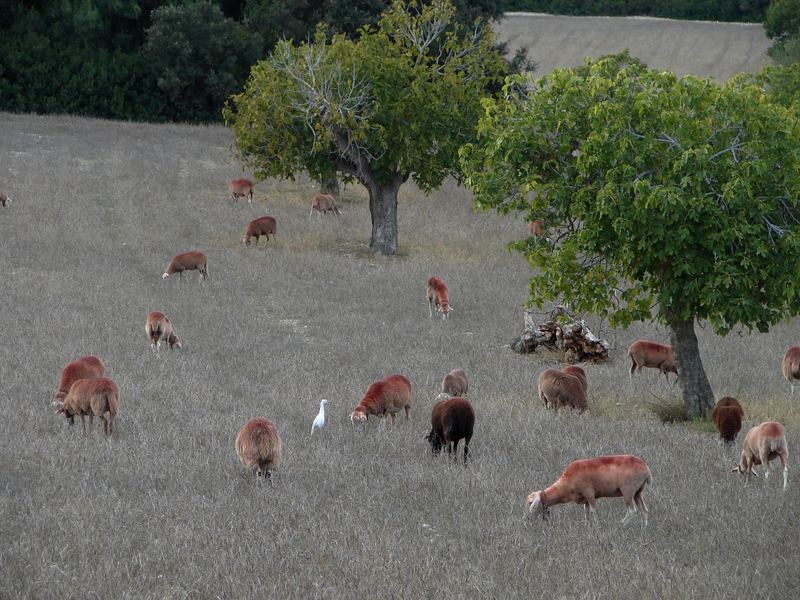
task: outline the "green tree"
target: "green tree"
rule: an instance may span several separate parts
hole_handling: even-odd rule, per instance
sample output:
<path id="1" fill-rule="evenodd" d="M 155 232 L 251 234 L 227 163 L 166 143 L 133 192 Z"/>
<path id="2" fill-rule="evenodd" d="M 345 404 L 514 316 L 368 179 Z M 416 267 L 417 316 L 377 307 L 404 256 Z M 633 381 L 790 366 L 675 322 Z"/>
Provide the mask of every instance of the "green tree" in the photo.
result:
<path id="1" fill-rule="evenodd" d="M 774 45 L 768 50 L 768 54 L 779 64 L 790 64 L 800 62 L 800 0 L 773 0 L 767 10 L 764 22 L 765 31 L 768 37 L 774 40 Z"/>
<path id="2" fill-rule="evenodd" d="M 219 7 L 208 0 L 203 0 L 189 4 L 163 6 L 152 11 L 152 24 L 147 30 L 147 40 L 143 50 L 159 87 L 172 102 L 177 111 L 195 120 L 218 121 L 224 101 L 232 94 L 240 90 L 251 65 L 260 57 L 263 44 L 261 37 L 251 33 L 242 25 L 225 17 Z"/>
<path id="3" fill-rule="evenodd" d="M 765 67 L 758 73 L 742 73 L 738 75 L 731 81 L 731 85 L 739 86 L 758 85 L 764 89 L 769 101 L 793 110 L 796 115 L 800 115 L 800 61 L 784 66 L 777 66 L 769 65 Z"/>
<path id="4" fill-rule="evenodd" d="M 652 70 L 625 54 L 607 57 L 577 69 L 558 69 L 529 87 L 520 79 L 508 80 L 502 100 L 484 100 L 485 111 L 478 128 L 479 141 L 462 148 L 462 166 L 479 208 L 522 212 L 545 221 L 547 235 L 514 244 L 537 270 L 530 283 L 530 301 L 540 307 L 545 300 L 565 300 L 576 310 L 601 314 L 617 326 L 654 318 L 669 327 L 687 416 L 705 415 L 715 401 L 701 361 L 693 325 L 705 320 L 721 335 L 738 326 L 763 330 L 800 310 L 800 120 L 789 110 L 774 103 L 756 86 L 729 85 Z"/>
<path id="5" fill-rule="evenodd" d="M 356 41 L 337 34 L 329 40 L 321 29 L 314 41 L 296 46 L 280 41 L 269 59 L 255 64 L 245 91 L 233 98 L 233 103 L 225 112 L 226 121 L 234 130 L 236 154 L 261 177 L 277 176 L 290 178 L 304 170 L 319 182 L 335 169 L 368 189 L 372 224 L 371 249 L 378 254 L 394 254 L 398 249 L 397 198 L 399 187 L 411 177 L 426 193 L 437 187 L 449 175 L 458 175 L 458 146 L 473 139 L 484 89 L 503 75 L 505 63 L 492 48 L 492 30 L 477 27 L 467 36 L 453 20 L 453 6 L 445 0 L 437 0 L 429 5 L 396 1 L 380 20 L 376 28 L 364 28 Z"/>

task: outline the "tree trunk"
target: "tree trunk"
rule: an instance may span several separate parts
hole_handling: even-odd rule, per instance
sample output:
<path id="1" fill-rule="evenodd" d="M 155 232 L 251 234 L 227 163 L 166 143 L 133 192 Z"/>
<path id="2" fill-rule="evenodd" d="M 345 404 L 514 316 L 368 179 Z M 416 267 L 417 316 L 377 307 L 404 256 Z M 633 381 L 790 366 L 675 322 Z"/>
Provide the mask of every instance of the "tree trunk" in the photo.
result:
<path id="1" fill-rule="evenodd" d="M 369 192 L 372 227 L 372 232 L 370 246 L 374 254 L 391 255 L 396 254 L 398 247 L 397 199 L 399 188 L 403 180 L 399 177 L 389 183 L 381 184 L 373 183 L 367 186 Z"/>
<path id="2" fill-rule="evenodd" d="M 671 335 L 670 336 L 675 364 L 678 372 L 678 380 L 683 396 L 685 414 L 688 418 L 705 417 L 714 405 L 714 396 L 703 366 L 694 329 L 694 318 L 685 321 L 677 320 L 670 320 Z"/>
<path id="3" fill-rule="evenodd" d="M 332 176 L 328 177 L 324 177 L 320 184 L 320 192 L 324 194 L 331 194 L 338 198 L 340 191 L 339 182 L 337 178 L 335 172 Z"/>

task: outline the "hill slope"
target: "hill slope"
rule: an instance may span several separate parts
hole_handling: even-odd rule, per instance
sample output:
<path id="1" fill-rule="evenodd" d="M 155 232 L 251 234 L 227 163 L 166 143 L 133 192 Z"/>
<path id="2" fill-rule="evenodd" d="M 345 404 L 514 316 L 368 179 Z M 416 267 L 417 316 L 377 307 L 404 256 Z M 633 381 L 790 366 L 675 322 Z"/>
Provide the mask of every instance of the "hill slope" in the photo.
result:
<path id="1" fill-rule="evenodd" d="M 537 62 L 536 75 L 543 75 L 559 67 L 581 65 L 586 56 L 596 57 L 629 49 L 632 54 L 654 68 L 673 71 L 681 75 L 691 74 L 723 81 L 742 71 L 758 71 L 767 61 L 766 50 L 771 45 L 760 24 L 682 21 L 644 17 L 579 17 L 524 13 L 507 13 L 506 18 L 494 25 L 498 38 L 508 42 L 512 52 L 521 47 L 527 47 L 531 59 Z"/>

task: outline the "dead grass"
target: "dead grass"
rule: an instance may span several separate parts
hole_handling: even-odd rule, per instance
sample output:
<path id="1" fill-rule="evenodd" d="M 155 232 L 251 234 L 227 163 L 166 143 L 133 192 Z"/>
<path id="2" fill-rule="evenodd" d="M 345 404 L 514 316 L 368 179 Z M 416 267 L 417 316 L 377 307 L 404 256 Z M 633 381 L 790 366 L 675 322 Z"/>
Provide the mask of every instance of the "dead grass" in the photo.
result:
<path id="1" fill-rule="evenodd" d="M 506 344 L 520 331 L 529 271 L 522 257 L 505 252 L 505 243 L 526 231 L 522 221 L 471 212 L 469 194 L 451 184 L 427 199 L 411 186 L 404 188 L 400 210 L 401 258 L 387 259 L 368 256 L 369 215 L 359 191 L 347 189 L 343 218 L 308 218 L 309 183 L 260 182 L 255 206 L 225 202 L 226 181 L 242 172 L 227 158 L 228 132 L 220 128 L 139 125 L 1 114 L 0 119 L 0 188 L 9 189 L 16 202 L 0 212 L 0 405 L 5 422 L 0 438 L 0 596 L 44 598 L 247 598 L 496 598 L 721 598 L 729 596 L 791 598 L 798 586 L 798 488 L 793 476 L 786 494 L 775 480 L 748 485 L 729 473 L 739 448 L 718 447 L 714 434 L 685 426 L 663 426 L 647 409 L 654 395 L 674 402 L 679 391 L 653 371 L 628 382 L 627 345 L 638 337 L 666 340 L 665 332 L 650 324 L 604 334 L 616 342 L 609 363 L 588 366 L 590 411 L 585 416 L 545 413 L 535 396 L 538 372 L 557 363 L 555 356 L 512 354 Z M 765 335 L 732 335 L 723 340 L 701 329 L 701 351 L 715 392 L 738 397 L 747 411 L 746 428 L 767 417 L 784 420 L 791 449 L 800 434 L 800 413 L 778 371 L 782 353 L 798 337 L 796 320 Z M 655 479 L 646 496 L 652 514 L 648 531 L 618 526 L 624 511 L 618 500 L 600 502 L 600 524 L 586 528 L 580 507 L 559 507 L 548 524 L 523 518 L 525 495 L 552 483 L 572 459 L 618 452 L 633 452 L 648 461 Z M 117 436 L 105 441 L 96 428 L 86 437 L 54 416 L 49 403 L 62 364 L 86 352 L 102 356 L 122 393 Z M 423 438 L 441 377 L 455 366 L 466 369 L 477 418 L 470 468 L 431 458 Z M 355 429 L 346 418 L 370 381 L 396 370 L 412 378 L 415 404 L 411 423 Z M 273 486 L 259 486 L 239 464 L 232 445 L 240 425 L 257 414 L 277 422 L 286 454 Z M 145 315 L 156 308 L 169 314 L 184 344 L 184 350 L 152 355 L 144 331 Z M 209 255 L 210 280 L 160 280 L 170 256 L 195 247 Z M 435 272 L 446 278 L 456 312 L 447 322 L 428 319 L 424 281 Z M 261 248 L 246 248 L 239 242 L 247 221 L 265 213 L 278 217 L 279 234 Z M 328 398 L 329 428 L 309 439 L 309 429 L 322 397 Z"/>
<path id="2" fill-rule="evenodd" d="M 523 13 L 513 13 L 495 25 L 498 38 L 508 42 L 509 52 L 513 53 L 519 47 L 527 48 L 531 59 L 537 62 L 536 75 L 543 75 L 559 67 L 580 66 L 586 56 L 598 57 L 629 49 L 632 55 L 641 59 L 652 68 L 672 71 L 682 75 L 690 74 L 725 81 L 740 72 L 755 72 L 769 62 L 766 51 L 771 45 L 761 24 L 688 21 L 641 17 L 599 17 L 563 16 Z"/>

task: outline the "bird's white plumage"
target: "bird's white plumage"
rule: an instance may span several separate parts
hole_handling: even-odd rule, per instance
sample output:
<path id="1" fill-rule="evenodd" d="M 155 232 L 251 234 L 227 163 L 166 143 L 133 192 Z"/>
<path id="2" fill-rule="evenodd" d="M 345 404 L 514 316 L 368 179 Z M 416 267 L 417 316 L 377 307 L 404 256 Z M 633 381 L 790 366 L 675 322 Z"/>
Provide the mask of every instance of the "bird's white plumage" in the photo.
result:
<path id="1" fill-rule="evenodd" d="M 325 411 L 324 407 L 327 402 L 328 401 L 325 399 L 320 400 L 320 406 L 319 411 L 312 424 L 311 431 L 312 436 L 314 431 L 320 429 L 324 427 L 326 423 L 325 418 Z"/>

